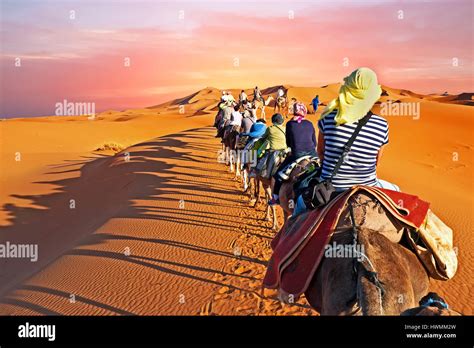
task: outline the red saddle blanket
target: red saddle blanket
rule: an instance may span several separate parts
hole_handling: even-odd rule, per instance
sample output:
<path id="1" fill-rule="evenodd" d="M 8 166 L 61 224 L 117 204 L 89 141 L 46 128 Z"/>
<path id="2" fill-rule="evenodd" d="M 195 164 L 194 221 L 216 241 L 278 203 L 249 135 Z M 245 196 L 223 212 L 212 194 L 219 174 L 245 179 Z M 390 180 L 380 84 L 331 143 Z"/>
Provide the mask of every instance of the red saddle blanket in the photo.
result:
<path id="1" fill-rule="evenodd" d="M 366 193 L 378 200 L 388 211 L 392 216 L 408 226 L 418 229 L 422 223 L 429 209 L 429 203 L 421 200 L 417 196 L 395 191 L 365 186 L 354 186 L 352 189 L 345 191 L 332 200 L 329 204 L 319 209 L 313 210 L 289 220 L 285 224 L 272 241 L 271 246 L 273 250 L 273 254 L 269 262 L 263 282 L 263 286 L 267 288 L 279 289 L 283 293 L 299 296 L 307 289 L 324 255 L 325 247 L 329 243 L 340 216 L 350 197 L 357 193 L 362 192 Z"/>

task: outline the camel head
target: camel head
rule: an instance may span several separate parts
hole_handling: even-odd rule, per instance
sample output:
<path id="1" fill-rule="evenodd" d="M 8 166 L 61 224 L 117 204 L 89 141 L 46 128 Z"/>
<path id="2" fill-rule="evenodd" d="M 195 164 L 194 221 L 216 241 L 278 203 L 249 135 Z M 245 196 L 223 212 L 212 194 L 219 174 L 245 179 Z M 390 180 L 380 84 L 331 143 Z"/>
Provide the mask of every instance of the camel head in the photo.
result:
<path id="1" fill-rule="evenodd" d="M 412 308 L 405 311 L 400 314 L 403 316 L 457 316 L 461 315 L 461 314 L 449 308 L 448 304 L 445 301 L 441 296 L 434 292 L 430 292 L 422 298 L 419 302 L 419 307 Z"/>

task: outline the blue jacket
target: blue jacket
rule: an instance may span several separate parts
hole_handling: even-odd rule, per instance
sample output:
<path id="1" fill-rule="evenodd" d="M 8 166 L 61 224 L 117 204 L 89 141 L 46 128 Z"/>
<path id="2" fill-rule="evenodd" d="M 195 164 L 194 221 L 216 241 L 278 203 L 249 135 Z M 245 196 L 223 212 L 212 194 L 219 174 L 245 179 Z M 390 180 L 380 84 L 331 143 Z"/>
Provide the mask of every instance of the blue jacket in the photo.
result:
<path id="1" fill-rule="evenodd" d="M 246 133 L 242 133 L 242 135 L 249 136 L 252 138 L 257 138 L 261 137 L 265 134 L 267 126 L 263 123 L 259 122 L 255 122 L 250 129 L 250 132 Z"/>

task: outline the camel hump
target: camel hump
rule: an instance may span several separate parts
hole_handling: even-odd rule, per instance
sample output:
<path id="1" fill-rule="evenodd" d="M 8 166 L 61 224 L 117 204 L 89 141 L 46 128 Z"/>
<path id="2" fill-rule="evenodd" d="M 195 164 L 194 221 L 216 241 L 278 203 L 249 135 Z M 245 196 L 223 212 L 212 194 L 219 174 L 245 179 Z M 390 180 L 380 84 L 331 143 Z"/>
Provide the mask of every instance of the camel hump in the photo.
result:
<path id="1" fill-rule="evenodd" d="M 405 225 L 393 217 L 385 207 L 375 198 L 364 192 L 358 192 L 353 195 L 349 203 L 347 203 L 339 219 L 336 230 L 348 230 L 352 228 L 352 223 L 348 206 L 348 204 L 352 204 L 356 226 L 360 228 L 376 231 L 383 235 L 389 240 L 394 243 L 399 243 L 403 235 Z"/>

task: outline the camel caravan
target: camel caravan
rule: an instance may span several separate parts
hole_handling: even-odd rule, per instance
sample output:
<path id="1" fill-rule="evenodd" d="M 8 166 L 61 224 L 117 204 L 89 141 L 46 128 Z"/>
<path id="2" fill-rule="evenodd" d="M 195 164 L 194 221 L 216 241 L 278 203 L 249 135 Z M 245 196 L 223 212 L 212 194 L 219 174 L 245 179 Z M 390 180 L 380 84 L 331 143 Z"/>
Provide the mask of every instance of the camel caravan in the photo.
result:
<path id="1" fill-rule="evenodd" d="M 376 74 L 369 68 L 359 68 L 346 77 L 337 98 L 329 102 L 317 121 L 318 134 L 308 118 L 308 109 L 304 103 L 295 99 L 288 101 L 288 91 L 280 86 L 275 97 L 264 98 L 259 88 L 255 86 L 252 102 L 242 89 L 237 102 L 229 92 L 223 92 L 214 125 L 223 145 L 222 158 L 243 185 L 243 192 L 250 196 L 250 204 L 255 207 L 260 199 L 260 188 L 263 188 L 266 205 L 266 220 L 272 218 L 272 229 L 278 230 L 271 244 L 273 251 L 263 282 L 264 288 L 277 289 L 281 300 L 291 302 L 303 294 L 310 305 L 322 315 L 456 315 L 438 294 L 428 292 L 429 278 L 448 280 L 456 274 L 457 258 L 453 245 L 453 232 L 430 209 L 430 204 L 415 195 L 402 192 L 396 184 L 380 179 L 376 171 L 383 149 L 389 142 L 389 127 L 386 119 L 370 111 L 382 93 Z M 270 120 L 266 121 L 265 108 L 274 99 L 274 113 Z M 285 224 L 280 229 L 277 219 L 277 206 L 282 208 Z M 317 110 L 320 99 L 317 95 L 311 102 L 313 115 Z"/>

